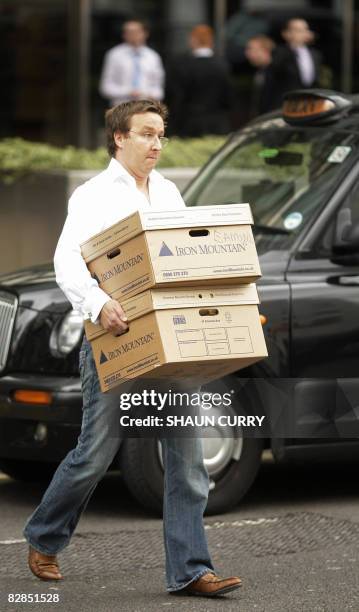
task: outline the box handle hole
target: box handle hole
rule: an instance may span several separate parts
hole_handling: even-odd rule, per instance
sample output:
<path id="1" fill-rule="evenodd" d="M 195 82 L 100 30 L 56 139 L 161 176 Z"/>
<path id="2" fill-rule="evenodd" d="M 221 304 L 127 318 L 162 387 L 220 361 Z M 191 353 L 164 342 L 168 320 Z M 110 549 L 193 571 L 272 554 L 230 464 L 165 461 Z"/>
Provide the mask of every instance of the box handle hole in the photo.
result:
<path id="1" fill-rule="evenodd" d="M 130 330 L 129 326 L 128 326 L 127 330 L 124 331 L 119 334 L 115 334 L 115 337 L 119 337 L 124 335 L 128 333 Z"/>
<path id="2" fill-rule="evenodd" d="M 206 309 L 200 309 L 199 312 L 200 316 L 214 316 L 218 315 L 219 311 L 218 309 L 210 308 Z"/>
<path id="3" fill-rule="evenodd" d="M 209 234 L 209 230 L 207 229 L 195 229 L 189 231 L 189 235 L 192 237 L 199 237 L 208 236 Z"/>
<path id="4" fill-rule="evenodd" d="M 119 255 L 121 253 L 121 249 L 119 248 L 117 248 L 110 252 L 106 254 L 108 259 L 112 259 Z"/>

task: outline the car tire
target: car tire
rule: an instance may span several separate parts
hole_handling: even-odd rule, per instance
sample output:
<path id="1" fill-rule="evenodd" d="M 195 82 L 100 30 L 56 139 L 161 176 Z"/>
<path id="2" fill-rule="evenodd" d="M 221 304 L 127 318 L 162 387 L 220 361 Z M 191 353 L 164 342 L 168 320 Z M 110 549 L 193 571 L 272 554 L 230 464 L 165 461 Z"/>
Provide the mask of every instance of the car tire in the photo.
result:
<path id="1" fill-rule="evenodd" d="M 8 476 L 16 480 L 24 482 L 48 482 L 51 478 L 56 468 L 55 464 L 13 459 L 9 459 L 0 459 L 0 470 Z"/>
<path id="2" fill-rule="evenodd" d="M 127 440 L 124 444 L 121 457 L 121 469 L 124 480 L 128 488 L 137 501 L 148 510 L 157 514 L 162 514 L 163 498 L 163 470 L 158 440 L 133 438 Z M 210 478 L 210 492 L 207 507 L 205 512 L 207 515 L 220 514 L 228 511 L 239 503 L 249 489 L 253 482 L 260 466 L 263 447 L 263 440 L 254 438 L 242 438 L 241 451 L 239 456 L 229 461 L 222 471 L 214 479 Z"/>

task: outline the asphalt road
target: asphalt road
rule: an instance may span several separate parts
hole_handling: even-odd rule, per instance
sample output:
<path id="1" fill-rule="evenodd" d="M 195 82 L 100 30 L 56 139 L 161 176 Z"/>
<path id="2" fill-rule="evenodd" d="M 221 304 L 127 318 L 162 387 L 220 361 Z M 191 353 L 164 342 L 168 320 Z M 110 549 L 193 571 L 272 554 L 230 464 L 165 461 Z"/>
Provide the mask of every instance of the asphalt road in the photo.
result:
<path id="1" fill-rule="evenodd" d="M 27 546 L 22 540 L 22 529 L 24 522 L 41 497 L 43 486 L 18 483 L 0 475 L 0 608 L 1 612 L 24 610 L 60 610 L 64 612 L 91 612 L 180 610 L 262 612 L 334 612 L 359 610 L 359 523 L 358 464 L 349 464 L 295 467 L 276 466 L 268 462 L 264 464 L 256 483 L 239 508 L 225 515 L 206 518 L 208 539 L 218 573 L 224 575 L 239 574 L 243 580 L 243 588 L 222 598 L 209 599 L 167 595 L 164 586 L 164 563 L 161 520 L 147 515 L 130 496 L 116 474 L 106 477 L 98 487 L 70 545 L 59 557 L 62 570 L 66 577 L 62 584 L 40 582 L 29 573 L 26 564 Z M 59 602 L 30 603 L 8 601 L 12 594 L 44 594 L 48 599 L 59 597 Z"/>

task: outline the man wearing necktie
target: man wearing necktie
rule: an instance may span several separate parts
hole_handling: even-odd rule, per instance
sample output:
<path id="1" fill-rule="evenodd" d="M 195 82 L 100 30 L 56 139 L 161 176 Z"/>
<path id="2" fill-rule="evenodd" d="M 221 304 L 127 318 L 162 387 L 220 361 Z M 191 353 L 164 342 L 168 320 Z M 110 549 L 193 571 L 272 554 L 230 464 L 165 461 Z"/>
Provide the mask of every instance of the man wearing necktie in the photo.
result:
<path id="1" fill-rule="evenodd" d="M 132 87 L 132 99 L 135 99 L 139 97 L 140 88 L 141 82 L 141 52 L 139 48 L 134 48 L 132 52 L 133 60 L 133 64 Z"/>
<path id="2" fill-rule="evenodd" d="M 107 52 L 104 59 L 99 88 L 101 95 L 108 100 L 108 105 L 112 107 L 124 101 L 146 98 L 161 100 L 164 95 L 164 70 L 161 58 L 155 51 L 146 45 L 149 31 L 143 22 L 135 20 L 131 20 L 124 23 L 123 28 L 123 43 L 115 46 Z"/>

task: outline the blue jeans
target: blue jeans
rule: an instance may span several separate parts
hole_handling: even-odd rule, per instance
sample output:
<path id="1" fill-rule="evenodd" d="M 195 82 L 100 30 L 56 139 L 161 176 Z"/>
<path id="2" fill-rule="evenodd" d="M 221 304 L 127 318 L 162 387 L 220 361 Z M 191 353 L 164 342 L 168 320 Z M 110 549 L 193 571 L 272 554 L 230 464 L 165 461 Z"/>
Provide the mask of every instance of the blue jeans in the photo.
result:
<path id="1" fill-rule="evenodd" d="M 24 535 L 31 546 L 43 554 L 55 555 L 68 545 L 82 513 L 85 509 L 94 490 L 112 462 L 121 444 L 121 431 L 114 435 L 118 422 L 118 394 L 101 392 L 90 345 L 85 338 L 80 353 L 80 368 L 83 396 L 83 416 L 81 432 L 75 449 L 69 452 L 58 468 L 38 507 L 29 519 L 24 530 Z M 208 498 L 208 475 L 203 462 L 202 443 L 199 438 L 167 438 L 161 440 L 165 475 L 164 502 L 164 538 L 166 558 L 166 579 L 168 591 L 177 591 L 213 569 L 207 545 L 203 522 L 203 514 Z"/>

